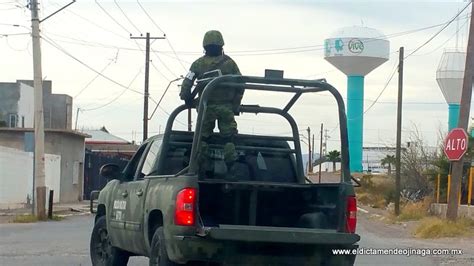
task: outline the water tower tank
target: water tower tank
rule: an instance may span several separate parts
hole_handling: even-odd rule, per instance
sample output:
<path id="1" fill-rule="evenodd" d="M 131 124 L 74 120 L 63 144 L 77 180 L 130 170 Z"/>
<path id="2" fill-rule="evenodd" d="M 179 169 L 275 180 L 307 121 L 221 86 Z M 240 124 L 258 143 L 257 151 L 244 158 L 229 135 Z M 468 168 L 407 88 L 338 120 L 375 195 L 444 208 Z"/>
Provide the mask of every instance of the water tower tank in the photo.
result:
<path id="1" fill-rule="evenodd" d="M 366 27 L 354 26 L 352 27 L 346 27 L 336 31 L 331 37 L 325 40 L 325 59 L 348 76 L 347 87 L 347 109 L 348 131 L 350 150 L 350 166 L 351 172 L 362 172 L 363 123 L 364 95 L 364 76 L 388 60 L 390 52 L 390 45 L 384 34 L 375 29 Z"/>
<path id="2" fill-rule="evenodd" d="M 466 53 L 461 51 L 458 49 L 446 49 L 442 55 L 436 74 L 436 80 L 448 104 L 449 114 L 448 126 L 450 130 L 457 127 L 459 114 L 464 73 L 466 57 Z"/>
<path id="3" fill-rule="evenodd" d="M 375 29 L 366 27 L 353 26 L 340 29 L 331 35 L 331 37 L 325 40 L 325 59 L 348 76 L 355 75 L 362 76 L 366 75 L 389 59 L 390 48 L 389 43 L 384 34 Z"/>

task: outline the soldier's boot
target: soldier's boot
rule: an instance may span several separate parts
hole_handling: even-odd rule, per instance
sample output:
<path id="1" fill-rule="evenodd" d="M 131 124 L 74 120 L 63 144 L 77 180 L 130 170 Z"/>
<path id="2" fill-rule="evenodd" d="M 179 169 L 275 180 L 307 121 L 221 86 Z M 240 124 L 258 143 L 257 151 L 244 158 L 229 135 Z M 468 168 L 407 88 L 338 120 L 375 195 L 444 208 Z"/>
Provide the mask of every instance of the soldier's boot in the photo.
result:
<path id="1" fill-rule="evenodd" d="M 226 177 L 224 177 L 228 180 L 236 180 L 235 166 L 235 162 L 237 159 L 236 151 L 235 149 L 235 145 L 231 142 L 227 142 L 229 143 L 226 143 L 223 150 L 224 152 L 224 159 L 227 169 Z"/>
<path id="2" fill-rule="evenodd" d="M 201 145 L 199 150 L 198 153 L 198 168 L 199 166 L 198 174 L 199 178 L 212 178 L 211 174 L 210 173 L 211 171 L 208 146 L 207 142 L 203 141 L 201 141 Z"/>

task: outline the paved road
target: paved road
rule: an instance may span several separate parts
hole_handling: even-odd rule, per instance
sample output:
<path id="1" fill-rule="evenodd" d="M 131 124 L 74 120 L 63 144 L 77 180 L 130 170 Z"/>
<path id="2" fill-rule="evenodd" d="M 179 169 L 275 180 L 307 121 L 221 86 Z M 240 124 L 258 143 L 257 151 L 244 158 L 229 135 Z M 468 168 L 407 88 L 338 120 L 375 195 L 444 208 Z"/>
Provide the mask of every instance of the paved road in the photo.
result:
<path id="1" fill-rule="evenodd" d="M 38 266 L 65 265 L 63 266 L 91 265 L 89 254 L 89 242 L 91 229 L 93 226 L 93 219 L 91 215 L 81 216 L 70 217 L 63 221 L 59 222 L 44 222 L 32 224 L 0 224 L 0 266 L 11 266 L 21 265 L 30 266 Z M 148 259 L 141 257 L 135 257 L 130 260 L 129 265 L 148 265 Z"/>
<path id="2" fill-rule="evenodd" d="M 0 266 L 32 265 L 36 266 L 47 265 L 91 265 L 88 251 L 90 233 L 93 222 L 92 216 L 75 216 L 60 222 L 46 222 L 31 224 L 0 224 Z M 359 246 L 369 248 L 379 248 L 428 247 L 425 241 L 394 237 L 378 234 L 370 221 L 361 216 L 358 226 L 358 232 L 362 237 Z M 357 256 L 356 265 L 414 265 L 418 266 L 429 265 L 448 265 L 448 263 L 459 265 L 459 260 L 450 262 L 448 258 L 421 257 L 417 256 L 366 256 Z M 141 257 L 134 257 L 128 265 L 148 265 L 148 259 Z M 473 265 L 472 254 L 462 265 Z"/>

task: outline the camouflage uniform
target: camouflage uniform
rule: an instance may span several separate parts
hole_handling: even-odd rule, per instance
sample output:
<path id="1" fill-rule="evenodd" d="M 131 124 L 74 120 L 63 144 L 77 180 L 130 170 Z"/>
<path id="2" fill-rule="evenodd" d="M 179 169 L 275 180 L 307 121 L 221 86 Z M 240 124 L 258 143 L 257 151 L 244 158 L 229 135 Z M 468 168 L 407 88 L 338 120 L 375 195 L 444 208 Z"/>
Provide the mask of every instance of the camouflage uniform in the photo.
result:
<path id="1" fill-rule="evenodd" d="M 244 90 L 243 88 L 231 88 L 223 86 L 219 86 L 214 89 L 208 99 L 207 109 L 202 126 L 202 144 L 200 148 L 200 165 L 208 163 L 207 154 L 207 141 L 214 129 L 216 120 L 217 120 L 220 133 L 226 140 L 224 148 L 224 159 L 229 169 L 236 158 L 235 151 L 235 147 L 233 143 L 233 138 L 237 133 L 237 124 L 233 115 L 238 112 Z M 229 56 L 222 54 L 214 56 L 205 55 L 193 62 L 187 75 L 182 84 L 181 89 L 180 97 L 189 104 L 192 102 L 191 95 L 191 89 L 196 79 L 200 79 L 204 73 L 218 69 L 221 71 L 222 75 L 230 74 L 241 75 L 240 70 L 236 64 Z M 208 31 L 205 35 L 203 42 L 203 46 L 212 45 L 223 46 L 224 42 L 221 33 L 217 31 Z M 197 87 L 200 96 L 204 86 L 198 84 Z"/>

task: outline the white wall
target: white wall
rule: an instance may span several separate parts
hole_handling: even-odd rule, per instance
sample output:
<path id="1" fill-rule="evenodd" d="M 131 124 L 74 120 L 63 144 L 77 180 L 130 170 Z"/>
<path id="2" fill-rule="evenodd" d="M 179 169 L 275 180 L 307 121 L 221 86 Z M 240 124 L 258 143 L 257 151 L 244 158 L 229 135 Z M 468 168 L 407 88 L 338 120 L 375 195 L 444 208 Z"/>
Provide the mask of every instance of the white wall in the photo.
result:
<path id="1" fill-rule="evenodd" d="M 33 184 L 32 180 L 33 174 L 33 153 L 29 152 L 24 152 L 20 150 L 8 148 L 0 146 L 0 208 L 12 208 L 19 207 L 27 202 L 27 197 L 32 198 L 32 194 Z M 60 167 L 61 157 L 58 155 L 54 155 L 46 154 L 45 159 L 45 170 L 47 191 L 54 190 L 54 202 L 59 202 L 60 180 Z"/>
<path id="2" fill-rule="evenodd" d="M 21 83 L 20 84 L 20 98 L 18 102 L 18 127 L 22 127 L 22 118 L 23 116 L 25 121 L 24 123 L 24 127 L 27 128 L 33 128 L 34 124 L 34 88 L 25 84 Z"/>

